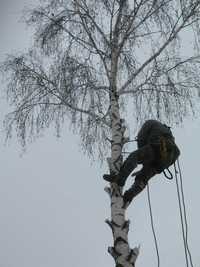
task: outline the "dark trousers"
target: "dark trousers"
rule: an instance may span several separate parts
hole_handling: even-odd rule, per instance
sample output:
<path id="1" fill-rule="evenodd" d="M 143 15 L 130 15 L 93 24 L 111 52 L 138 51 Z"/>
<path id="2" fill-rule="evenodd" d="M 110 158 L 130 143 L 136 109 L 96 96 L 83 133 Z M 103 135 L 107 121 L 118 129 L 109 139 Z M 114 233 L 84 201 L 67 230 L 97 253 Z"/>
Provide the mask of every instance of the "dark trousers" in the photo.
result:
<path id="1" fill-rule="evenodd" d="M 128 177 L 133 171 L 137 166 L 139 164 L 143 164 L 143 165 L 142 169 L 138 172 L 135 178 L 135 182 L 134 183 L 128 191 L 126 191 L 125 196 L 127 196 L 129 201 L 143 190 L 147 184 L 150 179 L 157 173 L 159 173 L 153 168 L 156 157 L 155 156 L 155 152 L 151 145 L 147 145 L 143 147 L 142 147 L 135 151 L 130 154 L 123 164 L 118 175 L 118 183 L 122 186 L 124 185 Z"/>
<path id="2" fill-rule="evenodd" d="M 119 183 L 123 185 L 125 184 L 126 180 L 128 177 L 133 171 L 137 166 L 139 164 L 143 164 L 143 167 L 139 173 L 136 177 L 136 179 L 141 179 L 145 178 L 146 174 L 148 177 L 148 170 L 151 169 L 155 161 L 155 153 L 151 145 L 147 145 L 131 153 L 124 162 L 122 166 L 118 175 L 119 177 Z"/>

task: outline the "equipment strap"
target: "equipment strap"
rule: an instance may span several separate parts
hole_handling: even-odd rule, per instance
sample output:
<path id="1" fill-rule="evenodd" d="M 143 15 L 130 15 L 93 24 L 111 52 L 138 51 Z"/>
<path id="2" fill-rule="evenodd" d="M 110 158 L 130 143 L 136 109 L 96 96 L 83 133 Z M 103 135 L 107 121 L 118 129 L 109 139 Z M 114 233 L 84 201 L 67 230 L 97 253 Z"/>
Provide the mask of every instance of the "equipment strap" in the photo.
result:
<path id="1" fill-rule="evenodd" d="M 169 180 L 172 180 L 173 179 L 173 175 L 171 171 L 170 172 L 169 168 L 165 169 L 167 170 L 169 175 L 166 174 L 165 170 L 163 170 L 163 173 L 165 177 Z"/>

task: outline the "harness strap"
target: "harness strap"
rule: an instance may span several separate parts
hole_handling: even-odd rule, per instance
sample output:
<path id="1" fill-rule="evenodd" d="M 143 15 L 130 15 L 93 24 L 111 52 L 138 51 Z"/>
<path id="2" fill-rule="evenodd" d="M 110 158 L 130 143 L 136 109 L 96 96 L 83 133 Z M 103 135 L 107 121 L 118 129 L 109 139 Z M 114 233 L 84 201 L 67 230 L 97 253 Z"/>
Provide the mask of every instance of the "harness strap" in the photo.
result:
<path id="1" fill-rule="evenodd" d="M 164 136 L 160 136 L 160 153 L 162 160 L 166 161 L 165 160 L 167 159 L 167 154 L 168 156 L 167 151 L 167 147 L 166 138 Z"/>
<path id="2" fill-rule="evenodd" d="M 172 180 L 173 179 L 173 175 L 171 171 L 170 172 L 169 168 L 165 169 L 168 171 L 168 176 L 165 171 L 164 169 L 163 172 L 163 173 L 165 177 L 169 180 Z"/>

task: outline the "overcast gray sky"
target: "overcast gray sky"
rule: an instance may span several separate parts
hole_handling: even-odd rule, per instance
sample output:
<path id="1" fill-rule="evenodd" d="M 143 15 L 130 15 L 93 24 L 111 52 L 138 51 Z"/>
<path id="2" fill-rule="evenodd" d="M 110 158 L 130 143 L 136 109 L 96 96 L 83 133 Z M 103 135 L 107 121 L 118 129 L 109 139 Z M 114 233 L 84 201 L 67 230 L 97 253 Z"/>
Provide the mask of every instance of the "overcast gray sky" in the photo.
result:
<path id="1" fill-rule="evenodd" d="M 73 136 L 66 126 L 61 139 L 57 139 L 53 130 L 46 131 L 45 135 L 29 146 L 27 152 L 21 156 L 21 149 L 14 137 L 8 146 L 4 146 L 4 137 L 2 129 L 2 120 L 8 108 L 3 93 L 4 86 L 1 82 L 0 119 L 1 119 L 0 160 L 1 171 L 0 180 L 0 266 L 5 267 L 64 267 L 68 266 L 73 267 L 83 266 L 88 267 L 107 267 L 114 266 L 114 262 L 107 252 L 107 247 L 113 244 L 110 230 L 103 221 L 110 216 L 109 200 L 103 190 L 105 183 L 101 178 L 105 170 L 96 162 L 91 166 L 90 161 L 80 152 L 78 136 Z M 162 175 L 156 177 L 151 181 L 150 185 L 155 222 L 158 238 L 162 267 L 176 266 L 183 267 L 185 262 L 175 183 L 175 181 L 167 181 Z M 199 230 L 200 221 L 199 208 L 199 190 L 200 186 L 199 167 L 199 146 L 200 126 L 199 119 L 193 120 L 189 118 L 185 122 L 182 128 L 173 129 L 177 142 L 181 149 L 181 163 L 183 174 L 188 215 L 189 231 L 189 241 L 195 266 L 199 266 L 200 259 L 199 246 L 200 239 Z M 0 62 L 4 59 L 6 54 L 24 50 L 31 42 L 31 30 L 19 21 L 23 7 L 33 5 L 37 1 L 25 0 L 0 0 Z M 131 246 L 141 244 L 141 252 L 136 267 L 156 267 L 156 257 L 150 223 L 146 192 L 142 192 L 129 208 L 127 216 L 131 221 L 130 233 L 129 237 Z M 131 149 L 135 148 L 137 144 L 132 144 Z"/>

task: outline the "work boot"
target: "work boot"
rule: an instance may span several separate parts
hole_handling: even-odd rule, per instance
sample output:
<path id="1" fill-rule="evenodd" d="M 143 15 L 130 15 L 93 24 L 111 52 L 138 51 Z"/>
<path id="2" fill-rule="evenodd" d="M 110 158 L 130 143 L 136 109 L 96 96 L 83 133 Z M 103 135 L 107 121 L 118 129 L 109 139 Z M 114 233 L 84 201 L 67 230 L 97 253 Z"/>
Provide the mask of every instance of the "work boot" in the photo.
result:
<path id="1" fill-rule="evenodd" d="M 120 180 L 118 175 L 116 174 L 104 174 L 103 177 L 103 179 L 107 181 L 107 182 L 114 183 L 115 183 L 121 187 L 124 186 L 124 181 Z"/>
<path id="2" fill-rule="evenodd" d="M 123 198 L 124 204 L 129 203 L 133 200 L 133 198 L 139 194 L 143 189 L 145 187 L 142 187 L 138 185 L 136 185 L 134 184 L 129 190 L 125 191 L 125 192 L 123 196 Z"/>

